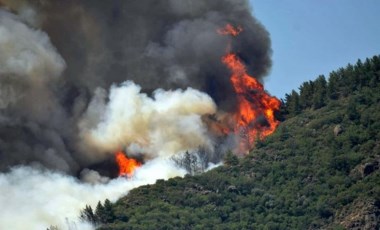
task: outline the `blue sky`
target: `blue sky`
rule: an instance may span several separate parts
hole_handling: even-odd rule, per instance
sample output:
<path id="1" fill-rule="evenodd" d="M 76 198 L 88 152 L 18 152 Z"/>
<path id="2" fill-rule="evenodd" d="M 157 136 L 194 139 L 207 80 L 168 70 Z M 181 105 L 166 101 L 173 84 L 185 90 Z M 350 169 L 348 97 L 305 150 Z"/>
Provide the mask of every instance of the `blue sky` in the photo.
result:
<path id="1" fill-rule="evenodd" d="M 272 70 L 264 82 L 266 89 L 273 95 L 282 98 L 293 89 L 297 90 L 302 82 L 315 79 L 318 75 L 323 74 L 327 77 L 330 72 L 351 63 L 356 63 L 357 60 L 380 54 L 380 0 L 250 0 L 254 16 L 265 26 L 271 35 L 273 54 L 272 58 L 273 62 Z"/>

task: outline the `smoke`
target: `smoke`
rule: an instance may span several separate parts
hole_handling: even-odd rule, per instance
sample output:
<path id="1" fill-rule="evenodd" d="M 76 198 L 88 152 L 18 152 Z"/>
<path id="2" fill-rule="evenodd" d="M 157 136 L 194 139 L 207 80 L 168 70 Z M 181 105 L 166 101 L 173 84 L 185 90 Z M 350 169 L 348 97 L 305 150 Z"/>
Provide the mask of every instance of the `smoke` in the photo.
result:
<path id="1" fill-rule="evenodd" d="M 58 172 L 54 172 L 36 168 L 26 167 L 20 167 L 14 168 L 8 173 L 0 174 L 0 202 L 2 209 L 0 213 L 0 229 L 45 229 L 51 225 L 60 227 L 60 229 L 78 229 L 85 230 L 94 228 L 90 224 L 78 221 L 79 211 L 87 205 L 95 207 L 98 201 L 102 201 L 107 198 L 114 202 L 133 188 L 146 184 L 152 184 L 158 179 L 164 179 L 177 176 L 183 176 L 186 172 L 173 165 L 171 161 L 161 159 L 157 159 L 146 164 L 137 170 L 134 177 L 129 180 L 122 178 L 114 179 L 105 184 L 97 182 L 92 184 L 85 184 L 74 178 Z M 87 170 L 88 177 L 94 178 L 94 172 Z"/>
<path id="2" fill-rule="evenodd" d="M 219 59 L 224 54 L 228 38 L 219 35 L 214 31 L 228 23 L 242 26 L 245 30 L 232 45 L 246 63 L 251 74 L 261 79 L 267 72 L 271 65 L 270 56 L 270 43 L 268 33 L 251 14 L 248 1 L 244 0 L 212 0 L 203 2 L 190 0 L 164 0 L 128 1 L 116 0 L 109 2 L 99 0 L 78 2 L 73 0 L 59 1 L 47 1 L 43 3 L 36 4 L 42 17 L 50 20 L 43 20 L 42 27 L 50 36 L 53 42 L 69 65 L 66 74 L 68 88 L 74 86 L 79 90 L 85 89 L 92 93 L 99 86 L 106 89 L 115 83 L 120 83 L 128 79 L 142 86 L 144 91 L 151 92 L 158 88 L 169 89 L 185 88 L 189 86 L 209 93 L 219 105 L 226 109 L 233 109 L 233 100 L 227 96 L 232 91 L 229 81 L 228 72 Z"/>
<path id="3" fill-rule="evenodd" d="M 67 226 L 65 219 L 74 220 L 78 217 L 78 211 L 87 204 L 95 205 L 98 200 L 110 199 L 115 200 L 133 188 L 156 180 L 184 174 L 184 172 L 167 162 L 168 157 L 201 148 L 210 152 L 214 150 L 216 140 L 205 123 L 205 117 L 211 114 L 234 111 L 236 106 L 236 98 L 229 80 L 229 71 L 220 61 L 229 44 L 247 66 L 247 71 L 261 81 L 268 72 L 271 65 L 270 57 L 271 53 L 269 35 L 265 29 L 251 14 L 248 0 L 184 0 L 108 1 L 100 0 L 86 1 L 66 0 L 0 0 L 0 173 L 1 206 L 0 229 L 25 229 L 25 223 L 32 229 L 43 229 L 50 225 Z M 123 179 L 111 179 L 96 171 L 87 169 L 110 158 L 114 152 L 121 149 L 143 159 L 144 164 L 131 181 Z M 232 43 L 228 37 L 218 35 L 215 31 L 228 23 L 242 26 L 244 30 Z M 92 227 L 78 223 L 78 230 Z"/>
<path id="4" fill-rule="evenodd" d="M 0 119 L 0 170 L 10 165 L 32 161 L 38 161 L 45 164 L 49 167 L 69 172 L 72 168 L 76 168 L 76 164 L 64 144 L 63 136 L 67 135 L 67 129 L 62 128 L 62 123 L 69 123 L 61 105 L 59 104 L 54 91 L 54 87 L 59 79 L 65 67 L 65 62 L 51 43 L 47 34 L 41 31 L 30 28 L 17 16 L 0 9 Z"/>
<path id="5" fill-rule="evenodd" d="M 109 98 L 106 98 L 103 90 L 97 90 L 95 95 L 82 119 L 79 124 L 81 132 L 81 136 L 84 142 L 84 149 L 91 150 L 92 156 L 96 150 L 101 153 L 113 153 L 123 146 L 127 147 L 129 153 L 143 153 L 146 158 L 150 159 L 158 157 L 167 157 L 179 152 L 195 149 L 201 147 L 212 149 L 213 145 L 207 130 L 201 119 L 201 115 L 212 114 L 216 112 L 216 106 L 209 96 L 196 90 L 189 88 L 184 91 L 180 90 L 172 91 L 156 90 L 151 97 L 141 93 L 141 88 L 131 82 L 125 82 L 120 87 L 116 86 L 111 86 Z"/>
<path id="6" fill-rule="evenodd" d="M 218 35 L 215 31 L 227 23 L 243 26 L 244 30 L 231 44 L 248 67 L 249 71 L 260 79 L 267 73 L 270 66 L 270 43 L 268 33 L 251 14 L 248 2 L 244 0 L 202 1 L 176 0 L 150 1 L 124 1 L 116 0 L 109 2 L 98 0 L 90 1 L 54 1 L 2 0 L 0 3 L 18 14 L 17 15 L 1 10 L 0 65 L 0 109 L 0 152 L 0 169 L 4 170 L 13 165 L 22 164 L 30 164 L 36 161 L 48 167 L 75 174 L 82 168 L 104 159 L 104 152 L 133 145 L 157 156 L 169 151 L 160 147 L 171 148 L 175 151 L 200 145 L 210 145 L 207 135 L 197 117 L 207 113 L 198 110 L 192 117 L 190 110 L 186 121 L 174 121 L 175 113 L 164 122 L 176 123 L 189 128 L 196 124 L 200 131 L 189 130 L 193 136 L 198 132 L 201 140 L 189 143 L 182 147 L 174 143 L 160 146 L 159 141 L 166 141 L 175 135 L 179 138 L 178 132 L 171 129 L 171 134 L 145 127 L 140 130 L 123 127 L 123 131 L 116 140 L 106 139 L 112 142 L 99 144 L 100 132 L 105 131 L 112 132 L 111 123 L 115 126 L 119 121 L 94 121 L 98 119 L 111 119 L 113 109 L 111 103 L 104 102 L 108 91 L 117 91 L 115 87 L 128 80 L 141 86 L 142 98 L 157 97 L 152 93 L 157 89 L 172 90 L 183 89 L 185 94 L 189 95 L 188 87 L 207 93 L 217 105 L 219 110 L 230 111 L 235 109 L 236 99 L 232 92 L 228 69 L 221 63 L 220 59 L 230 41 L 227 37 Z M 147 128 L 152 136 L 154 131 L 157 137 L 141 137 Z M 151 119 L 143 124 L 152 126 L 160 122 Z M 130 137 L 125 137 L 135 131 L 139 141 Z M 85 148 L 89 146 L 101 147 L 94 151 Z M 145 139 L 150 139 L 149 143 L 141 144 Z M 104 114 L 99 114 L 103 109 L 108 111 Z M 101 135 L 110 137 L 111 133 Z M 103 104 L 103 108 L 95 108 Z M 116 143 L 124 145 L 116 147 Z M 167 136 L 161 138 L 161 133 Z M 119 91 L 127 88 L 123 86 Z M 188 100 L 185 104 L 192 104 Z M 161 102 L 157 101 L 155 107 Z M 212 112 L 209 108 L 207 114 Z"/>

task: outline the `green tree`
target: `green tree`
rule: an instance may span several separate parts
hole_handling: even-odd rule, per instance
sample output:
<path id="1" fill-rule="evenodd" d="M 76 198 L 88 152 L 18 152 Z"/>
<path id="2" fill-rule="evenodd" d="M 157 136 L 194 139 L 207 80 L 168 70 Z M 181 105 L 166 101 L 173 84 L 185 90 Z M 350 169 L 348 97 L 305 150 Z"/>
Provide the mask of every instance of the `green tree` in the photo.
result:
<path id="1" fill-rule="evenodd" d="M 346 111 L 347 116 L 350 120 L 355 121 L 356 121 L 360 119 L 360 115 L 357 109 L 357 105 L 354 99 L 350 98 Z"/>
<path id="2" fill-rule="evenodd" d="M 300 107 L 304 109 L 305 108 L 311 108 L 312 104 L 312 100 L 314 93 L 315 89 L 314 88 L 314 82 L 312 81 L 307 81 L 309 82 L 305 82 L 298 88 L 300 89 L 299 102 Z"/>
<path id="3" fill-rule="evenodd" d="M 101 203 L 100 201 L 99 201 L 96 207 L 95 214 L 97 222 L 102 223 L 107 223 L 104 221 L 108 218 L 106 218 L 106 213 L 104 207 Z"/>
<path id="4" fill-rule="evenodd" d="M 312 98 L 313 102 L 313 105 L 314 109 L 318 109 L 326 105 L 327 95 L 327 82 L 324 76 L 322 75 L 321 75 L 315 80 L 314 85 L 314 93 Z"/>
<path id="5" fill-rule="evenodd" d="M 225 156 L 224 159 L 224 163 L 229 166 L 234 166 L 238 164 L 239 162 L 239 161 L 238 157 L 234 154 L 233 155 L 232 151 L 228 151 Z"/>
<path id="6" fill-rule="evenodd" d="M 115 219 L 115 215 L 114 213 L 112 204 L 109 199 L 106 199 L 103 206 L 104 208 L 104 217 L 103 221 L 105 221 L 102 223 L 112 223 Z"/>
<path id="7" fill-rule="evenodd" d="M 339 78 L 338 74 L 334 71 L 330 73 L 329 78 L 328 84 L 327 87 L 327 95 L 330 99 L 334 100 L 338 99 L 339 95 Z"/>
<path id="8" fill-rule="evenodd" d="M 90 223 L 95 224 L 97 223 L 97 219 L 93 211 L 91 206 L 90 205 L 86 205 L 86 206 L 80 213 L 80 218 L 83 220 L 90 222 Z"/>
<path id="9" fill-rule="evenodd" d="M 286 94 L 285 97 L 287 110 L 290 116 L 294 116 L 300 113 L 301 109 L 301 107 L 299 101 L 299 95 L 294 89 L 291 94 Z"/>

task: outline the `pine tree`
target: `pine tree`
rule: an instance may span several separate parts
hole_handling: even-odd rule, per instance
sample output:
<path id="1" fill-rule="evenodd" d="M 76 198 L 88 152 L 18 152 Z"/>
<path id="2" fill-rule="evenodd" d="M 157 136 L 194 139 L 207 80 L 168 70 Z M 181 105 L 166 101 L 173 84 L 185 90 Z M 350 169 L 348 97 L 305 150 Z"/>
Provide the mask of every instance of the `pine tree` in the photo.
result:
<path id="1" fill-rule="evenodd" d="M 328 84 L 327 87 L 327 95 L 329 99 L 335 100 L 339 98 L 339 78 L 338 74 L 334 71 L 330 73 L 329 78 Z"/>
<path id="2" fill-rule="evenodd" d="M 291 95 L 287 94 L 285 96 L 287 110 L 290 116 L 292 116 L 296 115 L 300 113 L 301 109 L 299 101 L 299 97 L 298 93 L 294 90 L 293 89 Z"/>
<path id="3" fill-rule="evenodd" d="M 313 108 L 316 109 L 320 108 L 326 105 L 327 93 L 327 83 L 325 77 L 322 75 L 321 75 L 314 81 L 314 85 L 313 104 Z"/>
<path id="4" fill-rule="evenodd" d="M 115 216 L 113 211 L 112 204 L 109 199 L 106 199 L 103 206 L 104 208 L 104 216 L 103 223 L 111 223 L 115 220 Z"/>
<path id="5" fill-rule="evenodd" d="M 103 206 L 100 201 L 99 201 L 96 207 L 95 214 L 97 222 L 104 223 L 105 223 L 104 220 L 106 219 L 105 216 L 105 210 Z"/>
<path id="6" fill-rule="evenodd" d="M 360 115 L 357 109 L 357 103 L 354 101 L 356 100 L 350 99 L 347 107 L 346 113 L 349 119 L 353 121 L 355 121 L 359 120 L 360 116 Z"/>
<path id="7" fill-rule="evenodd" d="M 300 108 L 304 109 L 307 108 L 311 108 L 313 103 L 312 100 L 314 92 L 314 82 L 310 81 L 306 82 L 304 82 L 299 89 L 300 89 L 299 102 Z"/>
<path id="8" fill-rule="evenodd" d="M 358 70 L 359 72 L 361 67 L 362 69 L 362 64 L 360 60 L 358 60 L 357 64 L 354 68 L 354 66 L 350 64 L 346 65 L 348 66 L 343 70 L 344 76 L 343 80 L 344 84 L 343 92 L 344 96 L 347 96 L 352 92 L 358 89 L 359 84 L 358 83 L 358 76 L 357 78 Z"/>
<path id="9" fill-rule="evenodd" d="M 86 205 L 86 207 L 81 211 L 80 216 L 81 219 L 89 222 L 93 224 L 96 224 L 97 223 L 97 219 L 91 207 L 92 206 Z"/>
<path id="10" fill-rule="evenodd" d="M 225 156 L 224 159 L 224 163 L 229 166 L 233 166 L 238 164 L 239 162 L 239 161 L 238 157 L 234 154 L 233 155 L 232 151 L 228 151 Z"/>

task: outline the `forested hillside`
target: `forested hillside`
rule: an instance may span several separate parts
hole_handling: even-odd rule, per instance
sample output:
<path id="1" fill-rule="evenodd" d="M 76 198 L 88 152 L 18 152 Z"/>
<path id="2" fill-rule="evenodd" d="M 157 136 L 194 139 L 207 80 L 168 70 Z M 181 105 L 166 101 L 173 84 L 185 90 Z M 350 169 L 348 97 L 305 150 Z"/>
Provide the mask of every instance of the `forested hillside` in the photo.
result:
<path id="1" fill-rule="evenodd" d="M 225 165 L 199 175 L 160 181 L 153 185 L 143 186 L 133 190 L 125 197 L 113 204 L 108 201 L 99 203 L 98 207 L 87 207 L 82 213 L 83 218 L 99 224 L 99 229 L 380 229 L 380 55 L 332 72 L 327 81 L 324 76 L 319 76 L 316 80 L 303 83 L 299 88 L 299 92 L 293 91 L 285 97 L 279 116 L 282 122 L 275 133 L 264 140 L 257 142 L 255 148 L 245 157 L 239 158 L 229 153 L 225 155 Z"/>

